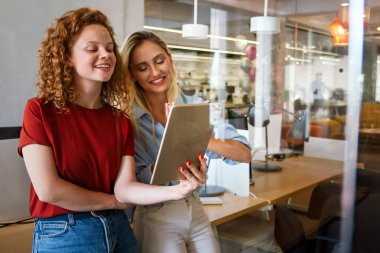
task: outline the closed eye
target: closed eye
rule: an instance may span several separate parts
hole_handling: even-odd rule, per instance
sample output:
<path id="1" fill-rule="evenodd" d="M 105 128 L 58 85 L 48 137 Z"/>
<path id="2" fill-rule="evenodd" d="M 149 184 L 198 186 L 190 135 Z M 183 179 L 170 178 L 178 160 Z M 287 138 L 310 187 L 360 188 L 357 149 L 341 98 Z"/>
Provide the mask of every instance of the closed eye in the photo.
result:
<path id="1" fill-rule="evenodd" d="M 162 64 L 166 61 L 165 60 L 164 58 L 160 58 L 156 60 L 156 64 Z"/>
<path id="2" fill-rule="evenodd" d="M 141 65 L 137 67 L 138 72 L 139 71 L 143 71 L 147 70 L 147 66 L 143 65 Z"/>

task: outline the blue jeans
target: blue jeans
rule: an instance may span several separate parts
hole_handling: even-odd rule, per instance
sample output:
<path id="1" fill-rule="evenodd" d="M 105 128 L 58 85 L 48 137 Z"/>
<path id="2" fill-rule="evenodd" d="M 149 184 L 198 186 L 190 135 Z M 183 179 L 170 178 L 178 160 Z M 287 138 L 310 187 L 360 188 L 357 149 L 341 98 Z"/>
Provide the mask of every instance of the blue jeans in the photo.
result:
<path id="1" fill-rule="evenodd" d="M 82 253 L 123 252 L 134 253 L 138 252 L 137 242 L 131 228 L 127 217 L 123 211 L 114 211 L 112 214 L 104 215 L 100 212 L 95 214 L 90 212 L 64 215 L 43 219 L 35 219 L 35 225 L 33 247 L 33 253 L 49 252 L 70 253 L 78 252 Z"/>

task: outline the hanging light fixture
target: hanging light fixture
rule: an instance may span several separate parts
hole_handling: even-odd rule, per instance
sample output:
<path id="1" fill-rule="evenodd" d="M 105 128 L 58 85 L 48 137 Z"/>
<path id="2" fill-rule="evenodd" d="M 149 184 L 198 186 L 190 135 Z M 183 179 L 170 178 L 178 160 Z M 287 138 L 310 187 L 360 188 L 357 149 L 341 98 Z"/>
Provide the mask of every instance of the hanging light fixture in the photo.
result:
<path id="1" fill-rule="evenodd" d="M 338 46 L 344 46 L 348 45 L 349 27 L 349 3 L 347 2 L 343 2 L 340 4 L 340 8 L 338 14 L 338 15 L 334 21 L 329 25 L 329 29 L 332 37 L 333 43 L 333 45 Z M 363 25 L 365 30 L 368 26 L 369 24 L 370 14 L 370 9 L 368 5 L 366 3 L 363 15 Z"/>
<path id="2" fill-rule="evenodd" d="M 208 27 L 207 25 L 197 24 L 197 9 L 198 1 L 196 0 L 194 0 L 194 23 L 192 24 L 184 24 L 182 27 L 182 36 L 183 38 L 196 39 L 200 40 L 201 39 L 207 39 L 208 35 Z"/>
<path id="3" fill-rule="evenodd" d="M 370 8 L 367 3 L 366 3 L 364 11 L 365 11 L 364 16 L 364 29 L 367 29 L 369 25 L 370 17 Z"/>
<path id="4" fill-rule="evenodd" d="M 341 23 L 346 30 L 349 30 L 349 3 L 345 2 L 342 2 L 340 6 L 339 13 L 339 19 Z M 363 17 L 364 19 L 364 29 L 366 29 L 368 27 L 370 18 L 370 8 L 368 4 L 366 2 L 365 4 Z"/>
<path id="5" fill-rule="evenodd" d="M 348 30 L 349 26 L 349 3 L 341 3 L 338 16 L 339 16 L 339 20 L 344 28 L 347 30 Z"/>
<path id="6" fill-rule="evenodd" d="M 334 21 L 330 24 L 328 28 L 332 37 L 334 47 L 335 46 L 344 46 L 348 45 L 348 40 L 349 18 L 349 3 L 341 1 L 340 7 L 336 17 Z"/>
<path id="7" fill-rule="evenodd" d="M 250 29 L 251 32 L 258 32 L 270 34 L 275 34 L 280 32 L 280 22 L 278 18 L 276 17 L 267 16 L 268 2 L 268 0 L 264 0 L 264 16 L 260 16 L 254 17 L 251 18 Z"/>
<path id="8" fill-rule="evenodd" d="M 344 46 L 348 45 L 348 31 L 343 25 L 337 17 L 328 27 L 333 41 L 333 45 L 338 46 Z"/>

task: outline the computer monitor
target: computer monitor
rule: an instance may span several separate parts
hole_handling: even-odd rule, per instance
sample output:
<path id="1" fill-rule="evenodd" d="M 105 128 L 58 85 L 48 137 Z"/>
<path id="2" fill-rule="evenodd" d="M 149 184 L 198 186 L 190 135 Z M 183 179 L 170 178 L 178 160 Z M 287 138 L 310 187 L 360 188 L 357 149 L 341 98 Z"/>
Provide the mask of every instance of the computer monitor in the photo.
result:
<path id="1" fill-rule="evenodd" d="M 299 144 L 309 140 L 310 133 L 308 121 L 309 110 L 303 110 L 299 115 L 294 121 L 288 133 L 288 137 L 290 137 L 291 138 L 293 143 L 298 140 Z M 299 149 L 300 147 L 304 145 L 293 145 L 289 148 L 295 149 Z"/>

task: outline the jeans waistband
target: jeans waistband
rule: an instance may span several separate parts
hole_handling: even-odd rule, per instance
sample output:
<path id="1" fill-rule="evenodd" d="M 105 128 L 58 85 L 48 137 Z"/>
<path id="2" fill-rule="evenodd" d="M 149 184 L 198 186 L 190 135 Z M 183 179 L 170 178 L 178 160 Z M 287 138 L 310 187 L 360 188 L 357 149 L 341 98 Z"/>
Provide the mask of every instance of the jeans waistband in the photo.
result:
<path id="1" fill-rule="evenodd" d="M 74 220 L 77 220 L 96 217 L 95 218 L 107 217 L 110 216 L 114 214 L 122 213 L 125 211 L 121 210 L 112 209 L 110 210 L 105 210 L 86 212 L 80 212 L 67 214 L 56 216 L 44 218 L 35 218 L 36 221 L 68 221 L 70 218 L 71 215 Z"/>

